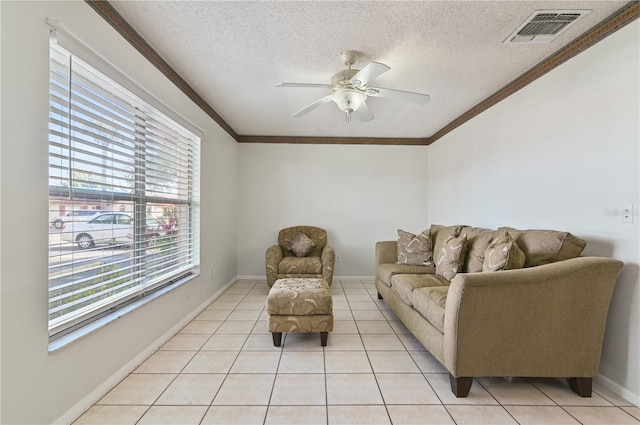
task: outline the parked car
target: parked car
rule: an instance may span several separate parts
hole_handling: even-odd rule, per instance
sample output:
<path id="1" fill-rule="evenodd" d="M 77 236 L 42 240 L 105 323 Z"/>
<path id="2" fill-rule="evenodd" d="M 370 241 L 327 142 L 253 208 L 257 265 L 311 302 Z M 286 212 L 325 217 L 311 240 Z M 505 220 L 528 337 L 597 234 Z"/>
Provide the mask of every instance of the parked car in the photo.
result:
<path id="1" fill-rule="evenodd" d="M 50 221 L 52 226 L 57 229 L 61 229 L 65 223 L 80 221 L 88 221 L 94 216 L 102 212 L 98 210 L 75 210 L 54 218 Z"/>
<path id="2" fill-rule="evenodd" d="M 134 220 L 131 215 L 123 213 L 100 213 L 86 222 L 74 222 L 68 225 L 63 225 L 61 235 L 61 239 L 66 242 L 77 243 L 81 249 L 91 248 L 97 244 L 129 244 L 133 242 L 134 236 Z M 148 240 L 154 240 L 164 234 L 157 219 L 149 217 L 146 221 L 146 233 Z"/>

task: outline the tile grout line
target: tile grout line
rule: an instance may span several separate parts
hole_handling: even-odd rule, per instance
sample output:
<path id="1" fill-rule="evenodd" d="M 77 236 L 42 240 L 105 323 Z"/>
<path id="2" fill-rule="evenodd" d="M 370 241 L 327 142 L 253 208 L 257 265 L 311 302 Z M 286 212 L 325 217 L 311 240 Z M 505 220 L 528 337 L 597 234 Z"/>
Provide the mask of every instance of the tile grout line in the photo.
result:
<path id="1" fill-rule="evenodd" d="M 542 394 L 544 398 L 549 400 L 552 404 L 527 404 L 523 404 L 505 405 L 501 403 L 487 385 L 478 379 L 474 378 L 478 385 L 486 391 L 489 395 L 498 405 L 490 404 L 452 404 L 448 405 L 444 404 L 443 400 L 439 394 L 435 389 L 434 384 L 427 378 L 427 374 L 444 374 L 436 372 L 427 372 L 423 371 L 418 363 L 418 359 L 411 355 L 411 346 L 408 334 L 401 333 L 402 329 L 397 329 L 391 325 L 393 318 L 383 307 L 383 299 L 378 302 L 375 299 L 375 292 L 372 293 L 366 283 L 358 279 L 359 286 L 351 282 L 346 288 L 341 280 L 337 280 L 342 291 L 341 295 L 344 296 L 349 313 L 349 318 L 341 319 L 347 321 L 353 321 L 355 329 L 358 335 L 358 338 L 361 343 L 370 368 L 379 394 L 386 412 L 389 423 L 393 424 L 390 410 L 382 390 L 378 375 L 391 374 L 396 374 L 401 375 L 414 373 L 408 372 L 393 372 L 396 368 L 392 369 L 388 372 L 384 372 L 385 368 L 383 367 L 381 372 L 377 373 L 374 369 L 372 359 L 373 352 L 395 351 L 409 355 L 412 363 L 419 370 L 419 374 L 426 380 L 429 387 L 436 396 L 438 403 L 418 403 L 424 405 L 442 406 L 453 424 L 457 423 L 449 409 L 454 406 L 464 406 L 468 407 L 483 406 L 499 407 L 516 423 L 520 423 L 512 413 L 506 408 L 511 406 L 533 407 L 537 406 L 556 407 L 560 407 L 561 411 L 567 415 L 578 423 L 582 423 L 577 417 L 570 413 L 568 409 L 573 408 L 609 408 L 613 407 L 617 410 L 625 413 L 625 417 L 629 417 L 633 420 L 636 420 L 640 425 L 640 421 L 631 413 L 626 411 L 622 406 L 605 396 L 594 390 L 594 394 L 600 396 L 605 402 L 610 404 L 610 406 L 598 406 L 579 404 L 575 405 L 571 404 L 560 404 L 564 398 L 554 398 L 542 389 L 539 383 L 532 382 L 529 378 L 525 378 L 525 382 Z M 238 300 L 230 301 L 236 304 L 224 319 L 220 320 L 220 324 L 215 329 L 212 333 L 210 333 L 208 338 L 205 338 L 203 343 L 199 344 L 199 348 L 194 350 L 190 349 L 186 350 L 177 349 L 169 350 L 161 350 L 168 342 L 164 344 L 142 362 L 130 373 L 111 389 L 113 390 L 131 375 L 140 375 L 145 374 L 150 375 L 167 373 L 168 372 L 142 373 L 136 373 L 136 370 L 140 368 L 149 358 L 158 353 L 164 351 L 171 351 L 175 352 L 188 351 L 193 351 L 193 354 L 158 395 L 149 405 L 144 404 L 140 405 L 136 405 L 124 404 L 127 406 L 138 406 L 145 409 L 134 423 L 141 423 L 144 417 L 149 414 L 150 409 L 155 406 L 168 407 L 173 407 L 196 406 L 196 405 L 180 404 L 180 403 L 175 404 L 161 405 L 156 404 L 167 392 L 170 387 L 174 384 L 179 377 L 190 374 L 185 372 L 189 364 L 191 364 L 196 356 L 205 352 L 217 352 L 221 350 L 205 350 L 203 349 L 211 340 L 215 335 L 228 335 L 226 334 L 217 334 L 218 330 L 226 323 L 238 320 L 246 320 L 241 318 L 237 319 L 228 318 L 236 311 L 244 311 L 238 309 L 241 303 L 246 301 L 253 302 L 258 297 L 258 291 L 256 291 L 262 281 L 258 280 L 251 280 L 252 284 L 248 287 L 246 279 L 239 282 L 245 283 L 242 287 L 242 297 Z M 357 320 L 354 314 L 352 303 L 364 302 L 368 303 L 368 300 L 362 300 L 366 294 L 376 307 L 375 311 L 381 313 L 383 317 L 383 321 L 391 328 L 391 333 L 378 333 L 375 335 L 394 335 L 400 342 L 401 349 L 395 350 L 372 350 L 366 348 L 365 341 L 365 336 L 372 333 L 371 332 L 363 334 L 358 322 L 366 322 L 373 319 L 367 319 Z M 209 413 L 214 406 L 215 399 L 219 394 L 228 378 L 232 373 L 233 366 L 236 365 L 242 353 L 248 353 L 256 350 L 245 350 L 248 346 L 249 340 L 252 335 L 258 337 L 263 333 L 259 331 L 258 325 L 265 311 L 265 307 L 263 306 L 253 323 L 252 327 L 246 335 L 238 351 L 232 361 L 226 372 L 218 375 L 224 375 L 217 389 L 213 395 L 209 404 L 198 405 L 205 408 L 204 413 L 197 423 L 202 424 Z M 263 413 L 261 424 L 266 425 L 269 417 L 269 412 L 273 398 L 276 382 L 280 374 L 280 369 L 282 365 L 284 352 L 288 341 L 287 334 L 284 334 L 283 343 L 280 348 L 271 389 L 264 414 Z M 326 417 L 324 423 L 330 425 L 329 410 L 330 404 L 329 404 L 327 360 L 326 356 L 328 352 L 325 346 L 321 348 L 324 380 L 324 387 L 325 397 L 324 404 Z M 172 338 L 180 334 L 188 335 L 199 334 L 203 332 L 187 333 L 183 333 L 184 329 L 194 322 L 207 320 L 209 319 L 200 319 L 196 317 L 176 333 Z M 335 405 L 338 406 L 347 406 L 355 408 L 359 407 L 378 408 L 379 404 L 355 404 Z M 281 405 L 292 408 L 300 407 L 317 406 L 314 404 L 306 404 L 302 405 L 292 404 Z M 236 404 L 242 411 L 242 407 L 258 407 L 258 405 L 240 404 Z M 398 406 L 414 406 L 413 402 L 405 404 L 399 403 Z M 355 299 L 351 302 L 349 295 L 350 289 L 356 290 L 350 295 Z M 204 373 L 197 372 L 193 374 L 206 375 L 212 374 L 208 372 Z M 367 330 L 376 330 L 367 324 Z M 364 287 L 365 293 L 364 293 L 358 292 Z M 355 305 L 360 308 L 368 306 L 362 305 Z M 331 352 L 338 352 L 344 350 L 331 350 Z M 103 405 L 106 406 L 118 406 L 115 404 Z M 233 405 L 218 405 L 224 407 L 228 407 Z M 253 300 L 247 300 L 251 294 Z M 303 347 L 302 352 L 309 350 Z M 93 404 L 97 406 L 100 400 Z M 194 338 L 194 341 L 197 342 L 199 338 Z M 218 299 L 225 295 L 225 291 Z M 253 311 L 253 307 L 246 311 Z M 347 332 L 344 334 L 348 335 L 351 333 Z M 238 372 L 235 374 L 242 374 L 242 372 Z M 401 337 L 407 336 L 404 340 Z M 231 295 L 240 295 L 236 293 Z M 370 317 L 365 314 L 364 317 Z M 209 305 L 205 310 L 210 308 Z M 262 372 L 253 372 L 256 373 L 264 373 Z M 361 311 L 368 310 L 366 308 Z M 345 350 L 349 352 L 353 350 Z M 417 349 L 413 351 L 419 352 Z M 429 366 L 428 362 L 425 366 Z M 249 375 L 252 373 L 244 373 Z M 379 346 L 384 348 L 384 345 Z M 433 368 L 426 368 L 430 370 Z M 78 421 L 80 417 L 75 420 Z"/>

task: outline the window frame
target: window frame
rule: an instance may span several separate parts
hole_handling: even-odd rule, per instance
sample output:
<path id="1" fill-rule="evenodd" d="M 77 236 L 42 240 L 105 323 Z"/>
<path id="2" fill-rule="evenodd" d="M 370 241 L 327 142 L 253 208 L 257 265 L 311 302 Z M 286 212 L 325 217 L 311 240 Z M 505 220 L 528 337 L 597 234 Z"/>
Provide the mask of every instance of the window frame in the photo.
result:
<path id="1" fill-rule="evenodd" d="M 200 132 L 191 125 L 184 126 L 185 120 L 164 105 L 160 108 L 155 98 L 112 66 L 104 66 L 106 61 L 72 36 L 59 28 L 52 27 L 50 52 L 56 49 L 65 51 L 69 55 L 92 68 L 99 74 L 99 78 L 104 78 L 141 103 L 145 111 L 154 111 L 154 119 L 165 118 L 179 131 L 192 137 L 193 158 L 186 170 L 178 171 L 182 178 L 187 178 L 187 199 L 178 195 L 167 198 L 160 193 L 153 193 L 147 196 L 145 192 L 145 178 L 150 172 L 143 158 L 135 160 L 135 171 L 133 181 L 133 194 L 91 190 L 74 187 L 72 183 L 67 187 L 51 185 L 51 158 L 49 165 L 50 169 L 49 200 L 56 198 L 73 200 L 77 198 L 87 201 L 103 202 L 106 196 L 115 205 L 112 211 L 97 210 L 93 213 L 113 213 L 112 227 L 116 225 L 121 212 L 114 208 L 117 202 L 133 202 L 133 213 L 128 215 L 133 218 L 133 232 L 132 251 L 137 252 L 132 261 L 136 283 L 145 272 L 145 263 L 151 255 L 146 253 L 148 249 L 147 218 L 151 218 L 147 213 L 148 206 L 154 204 L 167 205 L 184 208 L 188 215 L 184 217 L 182 225 L 186 229 L 187 251 L 176 250 L 175 258 L 186 259 L 186 263 L 167 274 L 153 279 L 152 283 L 136 285 L 136 289 L 122 297 L 114 297 L 113 301 L 100 306 L 91 312 L 83 312 L 78 319 L 73 318 L 59 323 L 51 320 L 51 308 L 48 322 L 50 347 L 68 339 L 68 335 L 92 329 L 97 323 L 103 323 L 109 315 L 117 317 L 136 306 L 163 294 L 168 290 L 198 275 L 200 262 L 199 213 L 200 204 L 199 199 L 200 159 L 201 141 Z M 143 126 L 138 128 L 134 143 L 142 145 L 142 152 L 151 145 Z M 51 272 L 48 280 L 49 300 L 51 304 Z M 71 132 L 73 118 L 69 113 L 69 127 Z M 173 258 L 170 250 L 163 258 Z M 72 175 L 73 166 L 69 164 L 69 175 Z M 60 34 L 65 41 L 59 44 Z M 70 141 L 69 155 L 73 152 Z M 121 81 L 127 81 L 126 86 L 121 85 Z M 51 113 L 49 124 L 51 138 Z M 69 94 L 73 91 L 70 82 Z M 133 93 L 131 87 L 138 88 Z M 51 257 L 51 244 L 48 251 Z M 73 78 L 70 70 L 69 79 Z"/>

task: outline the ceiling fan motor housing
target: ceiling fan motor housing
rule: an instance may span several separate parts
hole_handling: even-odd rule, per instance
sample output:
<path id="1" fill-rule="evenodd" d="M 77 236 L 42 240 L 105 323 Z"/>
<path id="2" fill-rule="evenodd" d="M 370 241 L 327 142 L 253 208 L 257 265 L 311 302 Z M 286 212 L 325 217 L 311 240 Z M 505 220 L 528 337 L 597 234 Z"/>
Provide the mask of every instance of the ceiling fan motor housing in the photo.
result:
<path id="1" fill-rule="evenodd" d="M 331 79 L 331 84 L 335 86 L 349 87 L 354 85 L 350 81 L 352 77 L 356 75 L 360 71 L 356 69 L 344 69 L 333 75 Z"/>
<path id="2" fill-rule="evenodd" d="M 398 90 L 369 87 L 368 83 L 388 71 L 391 67 L 379 62 L 370 62 L 361 70 L 350 68 L 355 61 L 357 55 L 356 51 L 344 51 L 340 56 L 347 68 L 338 72 L 331 77 L 331 85 L 325 84 L 303 83 L 282 83 L 275 85 L 281 87 L 302 87 L 332 89 L 333 93 L 323 97 L 293 114 L 293 117 L 300 117 L 328 102 L 335 102 L 339 109 L 346 113 L 348 123 L 351 119 L 351 113 L 355 112 L 361 121 L 371 121 L 374 117 L 366 103 L 367 96 L 393 98 L 423 105 L 429 101 L 429 96 L 424 94 Z"/>

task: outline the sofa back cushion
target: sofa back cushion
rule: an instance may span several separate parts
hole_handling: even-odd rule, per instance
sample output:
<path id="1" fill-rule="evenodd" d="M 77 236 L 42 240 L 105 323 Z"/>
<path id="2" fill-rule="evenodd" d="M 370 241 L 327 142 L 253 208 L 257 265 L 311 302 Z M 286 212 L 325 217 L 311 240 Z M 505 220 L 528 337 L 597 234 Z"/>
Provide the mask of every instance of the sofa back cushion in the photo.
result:
<path id="1" fill-rule="evenodd" d="M 575 236 L 568 232 L 564 232 L 552 230 L 519 230 L 508 227 L 501 227 L 496 232 L 496 238 L 501 237 L 508 233 L 513 239 L 524 253 L 526 257 L 524 267 L 531 267 L 574 258 L 580 255 L 586 245 L 585 241 Z"/>
<path id="2" fill-rule="evenodd" d="M 476 227 L 464 226 L 461 230 L 461 235 L 467 235 L 467 249 L 466 254 L 462 268 L 460 271 L 469 273 L 474 272 L 481 272 L 483 268 L 484 256 L 486 250 L 493 240 L 496 233 L 496 231 L 491 229 L 477 228 Z"/>

